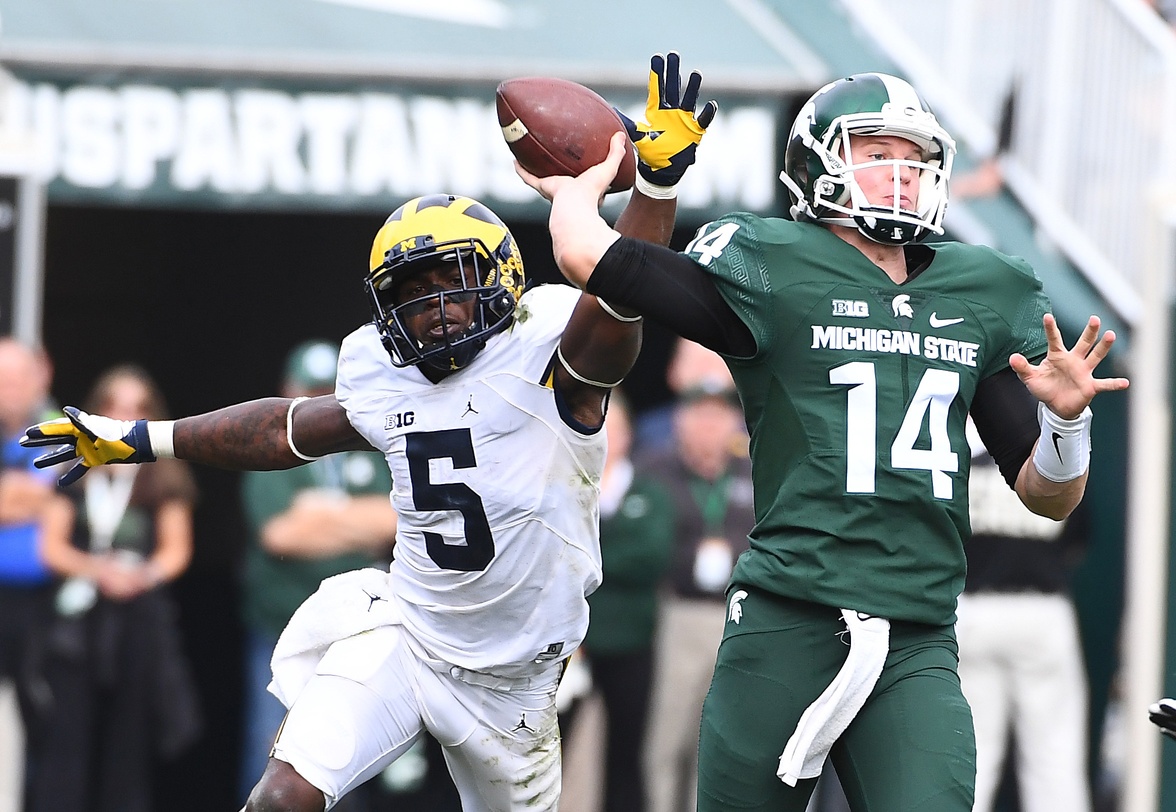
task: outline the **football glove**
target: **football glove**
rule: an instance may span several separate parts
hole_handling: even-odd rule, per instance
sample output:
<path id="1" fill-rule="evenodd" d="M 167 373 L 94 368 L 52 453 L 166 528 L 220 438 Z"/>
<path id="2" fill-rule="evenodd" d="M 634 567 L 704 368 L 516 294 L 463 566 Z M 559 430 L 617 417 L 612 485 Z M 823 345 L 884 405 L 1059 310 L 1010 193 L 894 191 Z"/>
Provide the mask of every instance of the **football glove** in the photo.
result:
<path id="1" fill-rule="evenodd" d="M 1163 698 L 1152 704 L 1148 710 L 1150 720 L 1159 727 L 1162 733 L 1170 738 L 1176 739 L 1176 699 L 1168 698 Z"/>
<path id="2" fill-rule="evenodd" d="M 58 480 L 58 484 L 64 487 L 76 481 L 91 468 L 102 464 L 154 462 L 156 458 L 148 433 L 147 420 L 121 421 L 98 415 L 92 415 L 68 405 L 64 410 L 66 417 L 31 425 L 20 440 L 21 445 L 27 447 L 61 446 L 41 456 L 34 461 L 35 468 L 45 468 L 73 460 L 77 460 Z"/>
<path id="3" fill-rule="evenodd" d="M 665 57 L 656 53 L 652 58 L 645 115 L 646 121 L 635 121 L 616 109 L 638 153 L 638 189 L 650 197 L 669 198 L 676 195 L 676 186 L 689 166 L 693 164 L 697 147 L 719 108 L 715 100 L 708 101 L 699 113 L 695 114 L 702 78 L 698 71 L 692 71 L 683 92 L 681 85 L 680 58 L 676 52 L 669 52 Z"/>

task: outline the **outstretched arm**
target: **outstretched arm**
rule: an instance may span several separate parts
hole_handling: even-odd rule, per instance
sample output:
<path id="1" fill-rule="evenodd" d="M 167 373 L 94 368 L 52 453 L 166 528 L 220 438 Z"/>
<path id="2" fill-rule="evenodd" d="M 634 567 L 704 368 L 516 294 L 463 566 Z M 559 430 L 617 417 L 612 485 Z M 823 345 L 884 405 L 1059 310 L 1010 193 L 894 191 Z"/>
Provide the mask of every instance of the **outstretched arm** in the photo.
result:
<path id="1" fill-rule="evenodd" d="M 516 164 L 516 172 L 553 204 L 549 225 L 556 261 L 567 279 L 583 289 L 598 260 L 621 235 L 667 246 L 672 235 L 678 183 L 695 158 L 696 149 L 718 108 L 712 100 L 695 113 L 702 78 L 700 72 L 692 72 L 683 89 L 678 55 L 672 52 L 665 57 L 658 54 L 652 57 L 645 122 L 635 122 L 618 111 L 638 155 L 638 180 L 626 208 L 613 229 L 600 217 L 599 207 L 626 150 L 632 148 L 621 133 L 614 135 L 607 160 L 574 178 L 556 176 L 540 179 Z M 554 381 L 575 419 L 584 426 L 597 427 L 603 423 L 605 395 L 630 372 L 641 346 L 641 317 L 636 311 L 587 294 L 581 297 L 560 342 Z"/>
<path id="2" fill-rule="evenodd" d="M 171 421 L 119 421 L 66 406 L 67 417 L 29 426 L 20 444 L 29 447 L 60 446 L 37 459 L 35 464 L 41 468 L 72 461 L 72 465 L 58 481 L 67 486 L 91 468 L 102 464 L 151 462 L 160 457 L 174 457 L 216 467 L 240 470 L 268 470 L 290 468 L 325 454 L 348 450 L 370 450 L 370 446 L 351 426 L 341 405 L 330 395 L 296 402 L 286 398 L 269 398 L 242 403 L 204 414 Z"/>
<path id="3" fill-rule="evenodd" d="M 296 405 L 291 399 L 273 398 L 246 402 L 201 415 L 175 420 L 174 439 L 175 457 L 216 467 L 240 470 L 270 470 L 292 468 L 314 458 L 341 451 L 372 449 L 352 427 L 343 408 L 332 394 L 299 401 Z"/>
<path id="4" fill-rule="evenodd" d="M 603 424 L 605 397 L 611 388 L 621 382 L 635 361 L 641 345 L 641 318 L 630 311 L 616 308 L 588 294 L 582 294 L 570 318 L 559 345 L 554 371 L 555 385 L 575 420 L 586 427 L 595 428 Z M 516 163 L 516 169 L 525 180 L 550 199 L 558 192 L 581 199 L 590 205 L 594 217 L 607 187 L 612 182 L 628 144 L 624 134 L 618 133 L 613 138 L 607 159 L 576 177 L 557 176 L 541 179 L 529 174 Z M 597 217 L 610 241 L 620 236 Z"/>
<path id="5" fill-rule="evenodd" d="M 649 197 L 634 189 L 625 208 L 615 222 L 614 229 L 619 236 L 632 237 L 665 246 L 669 244 L 672 235 L 676 214 L 676 198 L 666 199 L 658 199 Z"/>
<path id="6" fill-rule="evenodd" d="M 633 237 L 664 246 L 669 244 L 675 215 L 678 183 L 694 162 L 698 146 L 719 108 L 713 99 L 696 111 L 702 80 L 701 72 L 692 71 L 683 87 L 678 53 L 670 52 L 665 57 L 657 53 L 651 58 L 645 121 L 635 121 L 617 111 L 638 154 L 637 183 L 626 208 L 613 229 L 599 215 L 599 202 L 586 187 L 567 187 L 561 178 L 539 179 L 516 165 L 516 169 L 525 181 L 553 203 L 549 223 L 556 259 L 565 277 L 583 290 L 598 260 L 619 236 Z"/>
<path id="7" fill-rule="evenodd" d="M 1023 355 L 1015 354 L 1010 357 L 1010 366 L 1041 405 L 1040 410 L 1041 433 L 1033 454 L 1023 465 L 1015 488 L 1025 505 L 1035 512 L 1059 520 L 1068 516 L 1082 498 L 1087 480 L 1090 449 L 1090 403 L 1097 393 L 1127 389 L 1129 382 L 1126 378 L 1094 378 L 1093 371 L 1108 354 L 1116 337 L 1112 330 L 1099 336 L 1100 320 L 1092 315 L 1072 349 L 1066 350 L 1054 316 L 1047 314 L 1043 320 L 1048 346 L 1046 357 L 1037 365 L 1031 364 Z"/>
<path id="8" fill-rule="evenodd" d="M 715 101 L 709 101 L 696 113 L 702 78 L 700 71 L 692 71 L 683 87 L 679 55 L 672 51 L 665 55 L 656 54 L 651 57 L 645 120 L 636 121 L 617 110 L 638 155 L 636 185 L 626 208 L 616 222 L 615 229 L 620 235 L 641 239 L 663 246 L 669 245 L 674 223 L 678 185 L 688 168 L 694 163 L 697 147 L 719 108 Z"/>
<path id="9" fill-rule="evenodd" d="M 543 178 L 533 175 L 516 162 L 516 171 L 524 181 L 552 203 L 548 222 L 554 257 L 563 275 L 573 284 L 583 290 L 596 264 L 612 244 L 622 236 L 600 216 L 599 207 L 604 189 L 611 181 L 629 142 L 622 133 L 613 135 L 609 155 L 604 162 L 575 178 L 555 175 Z"/>

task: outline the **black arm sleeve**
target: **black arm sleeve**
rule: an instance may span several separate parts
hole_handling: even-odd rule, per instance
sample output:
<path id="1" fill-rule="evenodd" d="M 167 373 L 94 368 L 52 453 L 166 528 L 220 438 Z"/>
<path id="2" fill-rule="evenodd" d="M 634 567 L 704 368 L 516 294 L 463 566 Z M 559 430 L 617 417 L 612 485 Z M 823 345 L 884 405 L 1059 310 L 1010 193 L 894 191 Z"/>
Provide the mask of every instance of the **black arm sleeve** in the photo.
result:
<path id="1" fill-rule="evenodd" d="M 623 236 L 613 244 L 598 262 L 587 285 L 587 292 L 615 304 L 627 306 L 660 323 L 679 335 L 721 353 L 735 357 L 749 357 L 757 351 L 754 339 L 748 328 L 722 297 L 710 276 L 691 258 L 667 248 Z"/>
<path id="2" fill-rule="evenodd" d="M 970 409 L 970 413 L 982 440 L 1009 486 L 1014 487 L 1019 472 L 1033 450 L 1040 431 L 1037 415 L 1037 402 L 1011 368 L 1007 368 L 980 381 Z"/>

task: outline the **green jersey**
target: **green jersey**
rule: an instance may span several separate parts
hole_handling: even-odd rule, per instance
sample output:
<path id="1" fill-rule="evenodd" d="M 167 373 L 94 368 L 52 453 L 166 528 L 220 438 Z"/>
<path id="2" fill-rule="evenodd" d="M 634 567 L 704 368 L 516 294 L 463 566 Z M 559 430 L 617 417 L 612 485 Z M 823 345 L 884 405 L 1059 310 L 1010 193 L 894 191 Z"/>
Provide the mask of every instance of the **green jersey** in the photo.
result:
<path id="1" fill-rule="evenodd" d="M 962 539 L 968 534 L 968 477 L 970 454 L 965 434 L 966 415 L 980 380 L 1007 367 L 1011 352 L 1036 360 L 1047 348 L 1041 317 L 1050 309 L 1040 283 L 1027 264 L 984 247 L 950 243 L 928 245 L 933 258 L 922 271 L 898 285 L 854 247 L 821 226 L 735 213 L 704 226 L 684 251 L 714 277 L 720 292 L 754 335 L 758 351 L 749 359 L 728 358 L 742 401 L 751 438 L 756 520 L 749 549 L 739 560 L 732 581 L 789 597 L 894 619 L 936 624 L 951 623 L 966 574 Z"/>
<path id="2" fill-rule="evenodd" d="M 325 578 L 362 567 L 386 567 L 390 556 L 353 552 L 319 558 L 275 555 L 264 550 L 260 541 L 261 530 L 269 520 L 287 511 L 300 493 L 313 490 L 343 493 L 351 496 L 388 494 L 392 485 L 390 474 L 380 455 L 369 452 L 344 452 L 326 456 L 301 466 L 285 470 L 244 472 L 241 481 L 241 499 L 251 536 L 245 559 L 245 589 L 243 595 L 243 611 L 245 622 L 251 629 L 276 638 L 300 604 L 314 592 Z"/>

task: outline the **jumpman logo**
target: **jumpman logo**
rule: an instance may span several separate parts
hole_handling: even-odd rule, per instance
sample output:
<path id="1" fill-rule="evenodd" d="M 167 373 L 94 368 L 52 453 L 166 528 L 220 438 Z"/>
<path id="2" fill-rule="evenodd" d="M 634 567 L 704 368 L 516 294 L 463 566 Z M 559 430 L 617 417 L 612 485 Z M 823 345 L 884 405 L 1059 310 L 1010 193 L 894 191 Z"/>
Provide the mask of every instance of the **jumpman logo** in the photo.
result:
<path id="1" fill-rule="evenodd" d="M 480 414 L 472 405 L 472 393 L 468 400 L 466 410 L 461 417 L 464 418 L 468 414 L 472 413 L 475 414 Z"/>
<path id="2" fill-rule="evenodd" d="M 371 593 L 364 589 L 363 592 L 369 599 L 369 605 L 367 611 L 370 612 L 372 608 L 377 601 L 386 601 L 387 599 L 379 595 Z"/>
<path id="3" fill-rule="evenodd" d="M 533 733 L 536 731 L 527 725 L 525 712 L 521 716 L 520 721 L 512 730 L 512 732 L 516 732 L 522 730 Z"/>

